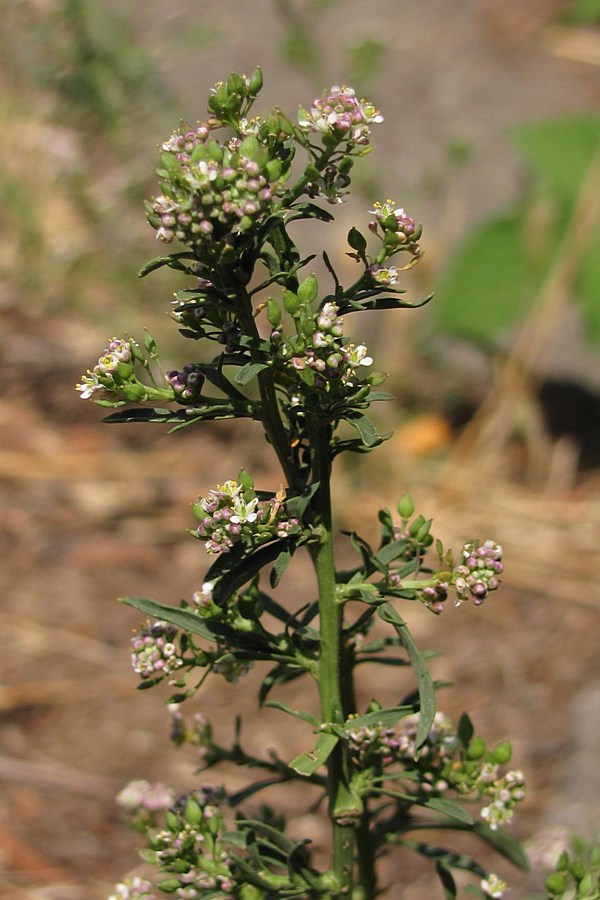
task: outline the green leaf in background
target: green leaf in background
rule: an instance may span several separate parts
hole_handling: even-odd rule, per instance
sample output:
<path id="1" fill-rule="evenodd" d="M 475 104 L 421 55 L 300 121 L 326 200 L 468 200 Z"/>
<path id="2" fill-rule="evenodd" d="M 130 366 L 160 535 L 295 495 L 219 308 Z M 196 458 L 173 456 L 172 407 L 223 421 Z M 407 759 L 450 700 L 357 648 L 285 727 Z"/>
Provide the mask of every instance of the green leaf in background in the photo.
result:
<path id="1" fill-rule="evenodd" d="M 444 331 L 479 342 L 487 343 L 507 329 L 526 312 L 528 299 L 525 293 L 526 261 L 523 237 L 523 214 L 518 211 L 489 220 L 468 237 L 459 250 L 445 278 L 436 290 L 437 321 Z"/>
<path id="2" fill-rule="evenodd" d="M 554 119 L 518 127 L 512 131 L 512 139 L 528 164 L 533 179 L 529 196 L 513 211 L 491 219 L 478 228 L 466 239 L 436 293 L 438 322 L 443 330 L 477 342 L 490 343 L 523 319 L 536 300 L 540 286 L 548 275 L 558 254 L 567 250 L 562 243 L 572 215 L 578 207 L 586 179 L 600 152 L 600 116 L 580 116 L 561 119 Z M 600 341 L 600 225 L 591 236 L 573 284 L 574 300 L 579 303 L 587 337 L 592 340 Z M 541 196 L 544 201 L 547 219 L 542 233 L 536 232 L 536 204 Z"/>
<path id="3" fill-rule="evenodd" d="M 338 736 L 325 732 L 321 732 L 318 737 L 315 747 L 313 750 L 302 753 L 289 763 L 289 767 L 301 775 L 310 776 L 322 765 L 326 762 L 339 740 Z"/>
<path id="4" fill-rule="evenodd" d="M 600 116 L 578 116 L 565 118 L 555 118 L 527 125 L 522 125 L 512 130 L 511 139 L 523 156 L 534 176 L 561 207 L 570 208 L 576 200 L 589 167 L 600 146 Z"/>

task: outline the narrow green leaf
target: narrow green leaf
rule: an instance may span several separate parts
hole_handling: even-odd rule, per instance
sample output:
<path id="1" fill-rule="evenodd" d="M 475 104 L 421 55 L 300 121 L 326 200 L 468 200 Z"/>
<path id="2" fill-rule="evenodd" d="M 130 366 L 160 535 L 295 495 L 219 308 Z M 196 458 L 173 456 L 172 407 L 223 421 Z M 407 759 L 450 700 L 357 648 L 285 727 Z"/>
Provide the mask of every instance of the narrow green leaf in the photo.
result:
<path id="1" fill-rule="evenodd" d="M 436 872 L 440 880 L 444 893 L 444 900 L 454 900 L 457 896 L 456 884 L 450 871 L 442 864 L 438 861 L 436 864 Z"/>
<path id="2" fill-rule="evenodd" d="M 455 802 L 441 798 L 431 798 L 422 805 L 426 808 L 431 809 L 441 813 L 451 818 L 469 825 L 473 825 L 473 818 L 468 812 Z"/>
<path id="3" fill-rule="evenodd" d="M 311 714 L 305 711 L 293 709 L 285 704 L 278 701 L 268 701 L 265 705 L 268 707 L 277 709 L 308 723 L 317 730 L 320 726 L 320 722 Z"/>
<path id="4" fill-rule="evenodd" d="M 194 255 L 190 252 L 184 251 L 153 259 L 146 264 L 139 270 L 139 277 L 144 277 L 148 274 L 164 266 L 189 272 L 190 268 L 182 264 L 179 260 L 186 259 L 194 260 Z"/>
<path id="5" fill-rule="evenodd" d="M 419 722 L 415 742 L 416 749 L 420 748 L 426 741 L 433 724 L 436 710 L 435 691 L 434 685 L 425 659 L 416 646 L 407 625 L 390 603 L 387 602 L 378 607 L 377 612 L 380 618 L 394 627 L 401 640 L 403 645 L 407 652 L 418 683 L 420 711 Z"/>
<path id="6" fill-rule="evenodd" d="M 164 621 L 177 626 L 188 632 L 199 635 L 211 641 L 222 639 L 226 632 L 231 631 L 230 627 L 223 623 L 215 624 L 209 622 L 191 611 L 159 603 L 149 598 L 135 597 L 122 597 L 119 601 L 155 618 L 160 621 Z"/>
<path id="7" fill-rule="evenodd" d="M 237 372 L 234 378 L 235 383 L 242 385 L 248 384 L 255 376 L 268 367 L 266 363 L 247 363 Z"/>
<path id="8" fill-rule="evenodd" d="M 310 776 L 322 765 L 326 762 L 339 740 L 339 736 L 324 732 L 320 732 L 314 749 L 301 754 L 289 763 L 289 767 L 301 775 Z"/>

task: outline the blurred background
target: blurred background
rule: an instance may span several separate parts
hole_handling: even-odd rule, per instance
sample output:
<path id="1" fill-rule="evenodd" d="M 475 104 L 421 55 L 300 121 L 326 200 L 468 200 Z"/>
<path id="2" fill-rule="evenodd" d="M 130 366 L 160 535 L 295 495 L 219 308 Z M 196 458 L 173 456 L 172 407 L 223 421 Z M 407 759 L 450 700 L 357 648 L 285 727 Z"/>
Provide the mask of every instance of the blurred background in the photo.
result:
<path id="1" fill-rule="evenodd" d="M 404 281 L 410 300 L 436 296 L 423 310 L 380 314 L 368 323 L 368 347 L 398 400 L 374 412 L 381 429 L 396 433 L 372 458 L 342 460 L 336 476 L 339 524 L 374 536 L 377 509 L 409 490 L 446 545 L 489 536 L 505 547 L 505 585 L 481 608 L 450 609 L 439 619 L 420 609 L 403 610 L 421 645 L 440 650 L 433 676 L 453 684 L 440 694 L 440 707 L 454 717 L 467 709 L 484 738 L 514 741 L 513 764 L 527 773 L 530 795 L 512 830 L 523 839 L 554 823 L 588 835 L 598 831 L 600 696 L 598 549 L 600 534 L 600 14 L 599 0 L 376 0 L 368 4 L 353 0 L 143 0 L 0 0 L 0 504 L 2 619 L 5 629 L 0 696 L 0 895 L 15 900 L 100 900 L 135 863 L 137 838 L 125 827 L 113 797 L 132 777 L 159 780 L 189 790 L 197 762 L 192 750 L 173 750 L 161 690 L 138 693 L 128 661 L 128 639 L 140 617 L 115 599 L 131 593 L 175 604 L 200 586 L 207 559 L 185 530 L 193 526 L 189 503 L 244 466 L 269 490 L 279 478 L 258 432 L 225 423 L 167 437 L 159 426 L 100 426 L 101 410 L 80 400 L 73 387 L 113 335 L 154 333 L 168 368 L 186 363 L 190 350 L 167 317 L 172 292 L 184 286 L 173 272 L 139 281 L 138 269 L 157 253 L 154 232 L 146 225 L 142 199 L 155 193 L 157 148 L 181 122 L 204 118 L 207 91 L 218 79 L 262 65 L 266 82 L 256 112 L 279 105 L 291 116 L 333 83 L 351 84 L 385 114 L 373 138 L 378 150 L 355 168 L 353 199 L 337 209 L 336 225 L 305 224 L 297 239 L 308 252 L 325 247 L 341 273 L 352 273 L 345 238 L 349 225 L 365 226 L 373 201 L 391 198 L 424 225 L 424 260 Z M 260 752 L 301 740 L 273 710 L 256 719 L 252 676 L 235 688 L 213 678 L 189 708 L 211 717 L 220 738 L 231 737 L 233 704 L 253 719 L 247 738 Z M 416 900 L 438 896 L 428 874 L 388 860 L 389 897 Z M 284 796 L 294 829 L 325 841 L 322 823 Z M 514 898 L 529 896 L 537 885 L 494 860 L 489 865 L 514 885 Z M 401 687 L 375 675 L 364 695 L 394 701 Z M 290 602 L 310 591 L 296 566 L 283 589 Z M 288 685 L 285 701 L 299 706 L 298 688 Z M 240 774 L 209 775 L 237 787 Z"/>

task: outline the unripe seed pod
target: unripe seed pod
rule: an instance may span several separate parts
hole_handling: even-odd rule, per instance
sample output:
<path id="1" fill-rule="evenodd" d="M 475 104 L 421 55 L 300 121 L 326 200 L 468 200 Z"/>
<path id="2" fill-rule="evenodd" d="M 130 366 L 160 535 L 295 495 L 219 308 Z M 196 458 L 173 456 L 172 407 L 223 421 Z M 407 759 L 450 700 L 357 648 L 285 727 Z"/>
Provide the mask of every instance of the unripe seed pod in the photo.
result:
<path id="1" fill-rule="evenodd" d="M 316 276 L 313 274 L 306 277 L 299 286 L 298 291 L 298 297 L 301 303 L 308 304 L 312 302 L 316 299 L 318 292 L 318 284 Z"/>
<path id="2" fill-rule="evenodd" d="M 267 319 L 273 328 L 278 328 L 281 323 L 282 315 L 280 307 L 273 299 L 269 298 L 267 302 Z"/>
<path id="3" fill-rule="evenodd" d="M 512 754 L 512 747 L 509 741 L 504 741 L 497 745 L 493 750 L 491 755 L 493 763 L 500 764 L 505 764 L 510 761 Z"/>
<path id="4" fill-rule="evenodd" d="M 410 518 L 414 513 L 414 503 L 411 496 L 407 493 L 404 493 L 397 504 L 397 510 L 400 516 L 404 519 Z"/>
<path id="5" fill-rule="evenodd" d="M 466 751 L 466 758 L 472 760 L 477 760 L 482 758 L 486 751 L 486 746 L 485 742 L 482 738 L 478 737 L 471 741 Z"/>

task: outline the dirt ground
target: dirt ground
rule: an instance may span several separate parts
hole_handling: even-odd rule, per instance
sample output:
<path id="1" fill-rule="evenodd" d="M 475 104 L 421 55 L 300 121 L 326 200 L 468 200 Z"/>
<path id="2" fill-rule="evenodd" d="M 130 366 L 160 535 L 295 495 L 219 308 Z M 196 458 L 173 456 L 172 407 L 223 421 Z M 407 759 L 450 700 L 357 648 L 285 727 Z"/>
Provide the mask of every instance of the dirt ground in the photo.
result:
<path id="1" fill-rule="evenodd" d="M 113 797 L 132 778 L 163 781 L 183 790 L 194 784 L 195 752 L 171 748 L 164 690 L 138 692 L 128 659 L 128 638 L 141 617 L 115 599 L 132 593 L 175 604 L 198 588 L 207 562 L 201 547 L 185 533 L 193 524 L 189 503 L 245 465 L 260 488 L 272 488 L 276 474 L 258 434 L 231 424 L 167 437 L 158 427 L 111 427 L 99 424 L 99 410 L 79 401 L 72 387 L 114 327 L 91 326 L 82 311 L 60 310 L 50 320 L 28 319 L 11 303 L 2 306 L 0 429 L 0 516 L 2 620 L 6 627 L 0 709 L 0 895 L 8 900 L 103 900 L 117 880 L 136 866 L 136 838 L 122 821 Z M 600 828 L 598 809 L 588 799 L 600 794 L 594 754 L 598 735 L 589 724 L 600 720 L 599 687 L 597 546 L 600 535 L 600 472 L 594 470 L 561 479 L 562 447 L 546 442 L 550 473 L 534 485 L 519 477 L 521 446 L 504 443 L 480 468 L 448 439 L 436 411 L 424 410 L 411 434 L 404 430 L 361 466 L 342 465 L 337 483 L 340 528 L 354 526 L 368 535 L 378 506 L 391 504 L 407 487 L 448 545 L 479 534 L 504 544 L 507 564 L 503 588 L 480 608 L 450 609 L 439 619 L 420 609 L 403 610 L 420 644 L 440 650 L 433 676 L 452 685 L 441 692 L 439 706 L 453 717 L 468 709 L 479 732 L 491 742 L 512 738 L 515 764 L 526 772 L 530 794 L 513 830 L 524 838 L 551 821 L 587 829 Z M 518 167 L 501 135 L 509 123 L 597 106 L 600 95 L 600 56 L 566 47 L 564 36 L 549 23 L 560 3 L 477 2 L 381 3 L 350 3 L 344 16 L 335 3 L 322 13 L 321 36 L 388 28 L 398 46 L 390 63 L 389 105 L 409 126 L 391 130 L 379 145 L 400 166 L 413 159 L 413 186 L 439 163 L 439 146 L 466 131 L 477 153 L 442 195 L 424 199 L 423 220 L 431 219 L 431 257 L 443 261 L 456 237 L 479 215 L 496 207 L 517 190 Z M 187 109 L 219 77 L 233 68 L 248 70 L 258 59 L 271 4 L 256 0 L 252 18 L 233 3 L 208 0 L 202 14 L 231 29 L 232 40 L 204 52 L 200 59 L 163 55 L 165 76 L 178 86 L 182 107 L 175 118 L 201 114 Z M 235 687 L 213 677 L 190 707 L 208 716 L 224 739 L 231 734 L 233 708 L 247 715 L 250 746 L 281 751 L 303 740 L 275 710 L 255 715 L 256 672 Z M 147 0 L 145 40 L 154 45 L 197 15 L 188 3 Z M 390 899 L 437 900 L 429 878 L 394 860 L 386 863 Z M 325 840 L 323 825 L 292 795 L 280 798 L 291 814 L 291 828 L 312 833 L 317 846 Z M 406 687 L 373 670 L 362 697 L 394 702 Z M 311 593 L 298 562 L 281 588 L 283 603 Z M 264 63 L 271 103 L 285 64 L 272 57 Z M 307 88 L 304 75 L 286 75 L 292 110 Z M 515 886 L 511 898 L 524 898 L 531 883 L 492 863 Z M 311 702 L 292 684 L 280 696 L 293 706 Z M 209 773 L 233 787 L 241 783 L 239 772 Z M 336 81 L 334 49 L 324 69 Z M 407 349 L 401 359 L 418 365 L 418 355 Z M 399 352 L 390 339 L 382 347 L 388 355 Z M 401 418 L 394 406 L 391 425 Z"/>

